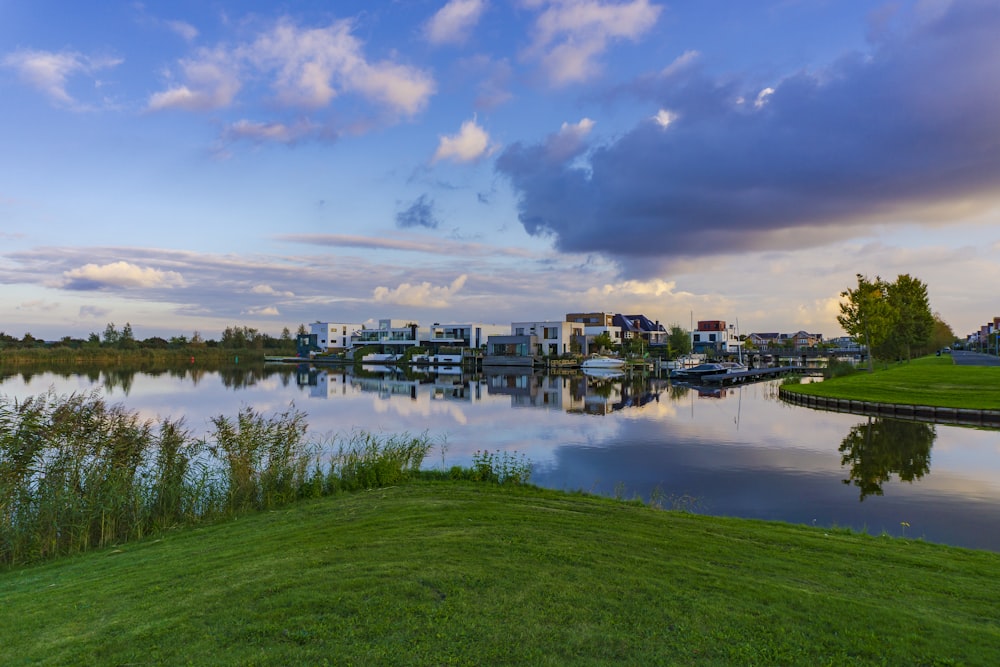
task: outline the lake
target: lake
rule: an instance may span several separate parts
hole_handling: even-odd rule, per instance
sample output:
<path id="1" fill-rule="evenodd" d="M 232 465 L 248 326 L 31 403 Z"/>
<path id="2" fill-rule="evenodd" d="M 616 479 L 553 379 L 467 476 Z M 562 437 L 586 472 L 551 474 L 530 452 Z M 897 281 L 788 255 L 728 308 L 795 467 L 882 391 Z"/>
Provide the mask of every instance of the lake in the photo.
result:
<path id="1" fill-rule="evenodd" d="M 359 430 L 382 434 L 426 434 L 436 446 L 424 464 L 430 469 L 470 464 L 476 451 L 509 452 L 532 462 L 531 482 L 540 486 L 644 500 L 697 513 L 782 521 L 922 539 L 1000 552 L 1000 431 L 874 418 L 789 405 L 778 399 L 778 380 L 715 390 L 689 387 L 654 378 L 595 378 L 580 374 L 554 375 L 499 368 L 471 376 L 459 372 L 408 377 L 386 368 L 357 373 L 350 369 L 286 365 L 268 365 L 208 371 L 181 368 L 159 373 L 115 370 L 89 373 L 28 372 L 0 377 L 0 394 L 17 398 L 53 390 L 60 394 L 95 390 L 147 418 L 184 418 L 186 426 L 198 435 L 210 432 L 212 416 L 234 416 L 246 405 L 268 414 L 287 409 L 291 402 L 308 415 L 311 439 L 323 441 Z"/>

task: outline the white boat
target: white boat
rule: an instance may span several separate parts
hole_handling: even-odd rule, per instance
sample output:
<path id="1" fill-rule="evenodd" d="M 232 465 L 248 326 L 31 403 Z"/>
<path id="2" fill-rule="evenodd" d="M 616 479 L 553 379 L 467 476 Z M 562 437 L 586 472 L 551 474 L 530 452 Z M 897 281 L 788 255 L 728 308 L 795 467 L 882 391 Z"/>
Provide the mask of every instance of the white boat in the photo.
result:
<path id="1" fill-rule="evenodd" d="M 594 354 L 584 361 L 580 366 L 584 369 L 621 369 L 626 363 L 624 359 L 610 357 Z"/>

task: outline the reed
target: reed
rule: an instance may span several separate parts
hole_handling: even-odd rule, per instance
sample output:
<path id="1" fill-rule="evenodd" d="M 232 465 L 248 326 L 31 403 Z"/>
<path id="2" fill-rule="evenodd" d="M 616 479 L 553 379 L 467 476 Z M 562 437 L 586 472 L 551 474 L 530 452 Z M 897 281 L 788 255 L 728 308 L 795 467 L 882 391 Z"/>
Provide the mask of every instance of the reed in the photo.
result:
<path id="1" fill-rule="evenodd" d="M 117 404 L 108 404 L 97 391 L 60 396 L 51 391 L 17 401 L 0 396 L 0 563 L 11 565 L 132 541 L 165 529 L 279 506 L 303 497 L 315 497 L 340 491 L 396 484 L 414 477 L 431 446 L 425 437 L 393 436 L 383 438 L 362 431 L 324 446 L 307 439 L 306 415 L 293 406 L 270 416 L 245 407 L 234 419 L 222 415 L 212 419 L 214 431 L 205 438 L 195 438 L 180 420 L 147 420 Z"/>

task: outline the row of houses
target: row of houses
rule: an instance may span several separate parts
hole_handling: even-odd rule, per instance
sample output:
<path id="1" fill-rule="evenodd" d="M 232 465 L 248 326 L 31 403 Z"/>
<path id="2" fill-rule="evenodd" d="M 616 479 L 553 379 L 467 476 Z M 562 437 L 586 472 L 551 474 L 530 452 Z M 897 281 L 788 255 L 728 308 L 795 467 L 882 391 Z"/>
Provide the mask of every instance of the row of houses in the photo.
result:
<path id="1" fill-rule="evenodd" d="M 438 355 L 443 348 L 464 348 L 482 350 L 487 357 L 531 358 L 556 356 L 571 353 L 589 354 L 596 338 L 606 334 L 615 345 L 637 340 L 648 346 L 666 345 L 668 333 L 662 324 L 643 315 L 627 315 L 599 312 L 586 313 L 568 313 L 563 320 L 513 322 L 509 325 L 481 323 L 435 323 L 426 327 L 410 320 L 380 319 L 373 329 L 361 323 L 335 322 L 316 322 L 310 325 L 309 333 L 300 335 L 298 341 L 300 354 L 307 351 L 348 353 L 358 348 L 375 346 L 384 357 L 401 357 L 411 348 L 422 348 L 432 355 Z"/>
<path id="2" fill-rule="evenodd" d="M 650 348 L 666 346 L 670 332 L 659 322 L 641 314 L 631 315 L 603 312 L 567 313 L 561 320 L 511 322 L 510 326 L 484 323 L 435 323 L 426 327 L 410 320 L 380 319 L 374 329 L 360 323 L 316 322 L 310 325 L 310 333 L 299 337 L 299 352 L 309 351 L 349 353 L 357 348 L 375 346 L 385 359 L 404 356 L 409 348 L 422 348 L 432 356 L 441 354 L 443 347 L 479 350 L 496 363 L 557 356 L 571 353 L 588 354 L 593 351 L 595 339 L 606 336 L 615 346 L 635 342 Z M 700 320 L 691 335 L 692 351 L 701 354 L 738 355 L 749 340 L 755 349 L 763 351 L 780 348 L 801 350 L 823 344 L 823 336 L 802 331 L 793 334 L 753 333 L 742 340 L 735 327 L 722 320 Z"/>
<path id="3" fill-rule="evenodd" d="M 980 329 L 967 336 L 966 342 L 969 349 L 995 350 L 1000 355 L 1000 321 L 1000 317 L 994 317 L 992 322 L 988 322 L 980 327 Z"/>

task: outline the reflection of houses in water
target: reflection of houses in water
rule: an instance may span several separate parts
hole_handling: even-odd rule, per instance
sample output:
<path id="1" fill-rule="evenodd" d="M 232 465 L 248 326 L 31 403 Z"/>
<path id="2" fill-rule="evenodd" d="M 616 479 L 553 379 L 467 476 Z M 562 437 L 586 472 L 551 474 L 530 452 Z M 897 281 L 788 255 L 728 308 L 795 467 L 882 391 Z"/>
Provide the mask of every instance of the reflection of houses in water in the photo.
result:
<path id="1" fill-rule="evenodd" d="M 304 365 L 299 367 L 296 378 L 297 385 L 309 388 L 309 396 L 315 398 L 329 398 L 362 392 L 375 394 L 384 399 L 395 397 L 431 400 L 478 402 L 490 397 L 509 396 L 512 407 L 530 407 L 584 414 L 602 415 L 630 407 L 639 407 L 659 398 L 659 392 L 654 390 L 644 378 L 632 384 L 627 377 L 603 378 L 580 375 L 553 375 L 531 372 L 510 372 L 514 369 L 500 367 L 488 369 L 484 376 L 473 378 L 460 374 L 428 374 L 408 376 L 399 371 L 386 368 L 383 372 L 356 374 L 352 367 L 320 368 Z"/>
<path id="2" fill-rule="evenodd" d="M 583 402 L 583 396 L 573 388 L 574 381 L 579 382 L 579 377 L 564 375 L 550 375 L 526 372 L 513 372 L 502 367 L 488 367 L 486 374 L 486 384 L 490 395 L 510 396 L 512 407 L 535 407 L 556 410 L 571 411 Z"/>
<path id="3" fill-rule="evenodd" d="M 355 375 L 350 369 L 320 369 L 304 366 L 297 376 L 297 385 L 310 387 L 310 396 L 314 398 L 330 398 L 355 392 L 373 393 L 386 400 L 394 396 L 407 397 L 415 401 L 419 396 L 426 395 L 433 400 L 479 401 L 484 393 L 480 381 L 466 379 L 460 374 L 429 375 L 418 378 L 406 377 L 388 368 L 379 373 L 372 373 L 369 366 L 364 376 Z"/>
<path id="4" fill-rule="evenodd" d="M 540 373 L 512 372 L 505 368 L 486 369 L 486 383 L 490 395 L 510 395 L 512 407 L 531 407 L 565 411 L 570 413 L 602 415 L 629 407 L 639 407 L 658 398 L 658 393 L 651 390 L 646 381 L 640 381 L 641 389 L 634 388 L 626 378 L 596 378 L 583 375 L 549 375 Z"/>

